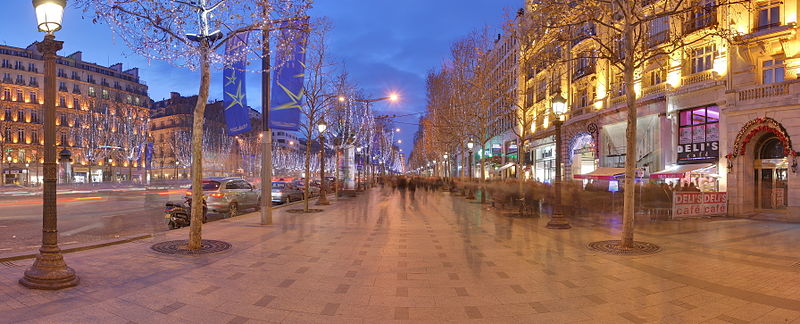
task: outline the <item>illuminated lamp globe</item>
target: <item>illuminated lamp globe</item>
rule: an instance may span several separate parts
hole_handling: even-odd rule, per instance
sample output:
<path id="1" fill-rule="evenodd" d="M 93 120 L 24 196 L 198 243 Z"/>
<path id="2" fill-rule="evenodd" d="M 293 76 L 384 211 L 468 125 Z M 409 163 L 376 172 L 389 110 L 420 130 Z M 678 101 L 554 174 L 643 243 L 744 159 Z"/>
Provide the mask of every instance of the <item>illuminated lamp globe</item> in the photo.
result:
<path id="1" fill-rule="evenodd" d="M 32 3 L 36 13 L 39 31 L 52 34 L 62 28 L 62 21 L 64 9 L 66 6 L 66 0 L 33 0 Z"/>

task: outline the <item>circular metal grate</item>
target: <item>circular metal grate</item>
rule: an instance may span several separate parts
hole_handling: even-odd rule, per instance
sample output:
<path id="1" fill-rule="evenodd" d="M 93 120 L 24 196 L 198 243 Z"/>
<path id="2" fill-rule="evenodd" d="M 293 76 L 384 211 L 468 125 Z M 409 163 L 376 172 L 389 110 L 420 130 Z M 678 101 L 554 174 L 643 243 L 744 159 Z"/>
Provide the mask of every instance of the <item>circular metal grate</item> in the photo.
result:
<path id="1" fill-rule="evenodd" d="M 303 209 L 289 209 L 285 211 L 288 213 L 305 213 L 307 212 Z M 321 209 L 313 209 L 309 208 L 307 213 L 318 213 L 324 211 Z"/>
<path id="2" fill-rule="evenodd" d="M 216 253 L 231 249 L 231 244 L 226 242 L 215 240 L 201 240 L 201 249 L 193 250 L 188 249 L 188 240 L 174 240 L 172 241 L 168 241 L 157 243 L 151 246 L 151 249 L 160 253 L 182 255 L 199 255 Z"/>
<path id="3" fill-rule="evenodd" d="M 620 240 L 608 240 L 602 241 L 592 242 L 588 244 L 588 248 L 595 251 L 612 254 L 619 255 L 633 256 L 634 255 L 645 255 L 657 253 L 662 250 L 659 246 L 652 243 L 646 242 L 635 241 L 632 248 L 626 249 L 619 247 Z"/>

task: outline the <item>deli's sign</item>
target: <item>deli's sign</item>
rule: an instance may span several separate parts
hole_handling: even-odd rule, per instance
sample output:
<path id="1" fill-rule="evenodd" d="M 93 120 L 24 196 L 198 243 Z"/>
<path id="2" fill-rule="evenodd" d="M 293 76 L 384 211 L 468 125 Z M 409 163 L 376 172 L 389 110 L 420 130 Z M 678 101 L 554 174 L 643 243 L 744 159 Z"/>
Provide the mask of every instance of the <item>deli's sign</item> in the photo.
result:
<path id="1" fill-rule="evenodd" d="M 727 215 L 727 192 L 675 192 L 673 195 L 673 219 L 680 218 L 691 217 L 710 216 Z"/>
<path id="2" fill-rule="evenodd" d="M 695 163 L 699 160 L 718 160 L 719 156 L 719 141 L 713 141 L 709 142 L 705 142 L 677 145 L 677 155 L 678 163 L 685 162 Z"/>

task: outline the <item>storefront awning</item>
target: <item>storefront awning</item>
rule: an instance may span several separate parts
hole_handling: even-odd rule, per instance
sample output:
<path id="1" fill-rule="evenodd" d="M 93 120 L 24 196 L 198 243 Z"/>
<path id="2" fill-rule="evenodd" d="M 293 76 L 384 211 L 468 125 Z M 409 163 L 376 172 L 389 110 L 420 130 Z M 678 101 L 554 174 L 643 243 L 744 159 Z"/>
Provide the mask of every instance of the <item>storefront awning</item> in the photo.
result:
<path id="1" fill-rule="evenodd" d="M 581 179 L 604 180 L 615 180 L 615 177 L 622 176 L 625 172 L 625 168 L 614 168 L 602 167 L 595 170 L 585 174 L 577 174 L 573 176 L 576 179 Z"/>
<path id="2" fill-rule="evenodd" d="M 652 173 L 650 176 L 651 179 L 660 179 L 679 178 L 683 178 L 686 173 L 693 172 L 703 171 L 706 169 L 712 168 L 715 165 L 708 163 L 704 163 L 702 164 L 693 164 L 679 165 L 676 167 Z"/>
<path id="3" fill-rule="evenodd" d="M 498 169 L 497 171 L 501 171 L 506 169 L 512 166 L 514 166 L 514 163 L 510 162 L 506 164 Z"/>

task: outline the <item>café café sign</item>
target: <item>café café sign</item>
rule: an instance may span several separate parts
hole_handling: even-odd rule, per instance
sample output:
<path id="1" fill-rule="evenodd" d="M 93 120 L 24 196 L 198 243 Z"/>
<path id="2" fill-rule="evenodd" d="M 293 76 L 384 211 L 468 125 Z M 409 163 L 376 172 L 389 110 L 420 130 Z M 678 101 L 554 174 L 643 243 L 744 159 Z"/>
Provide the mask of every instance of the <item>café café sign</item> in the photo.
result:
<path id="1" fill-rule="evenodd" d="M 683 144 L 677 146 L 677 157 L 678 163 L 684 162 L 685 163 L 689 162 L 693 163 L 704 160 L 717 160 L 719 156 L 719 141 L 713 141 L 711 142 L 706 142 Z"/>

